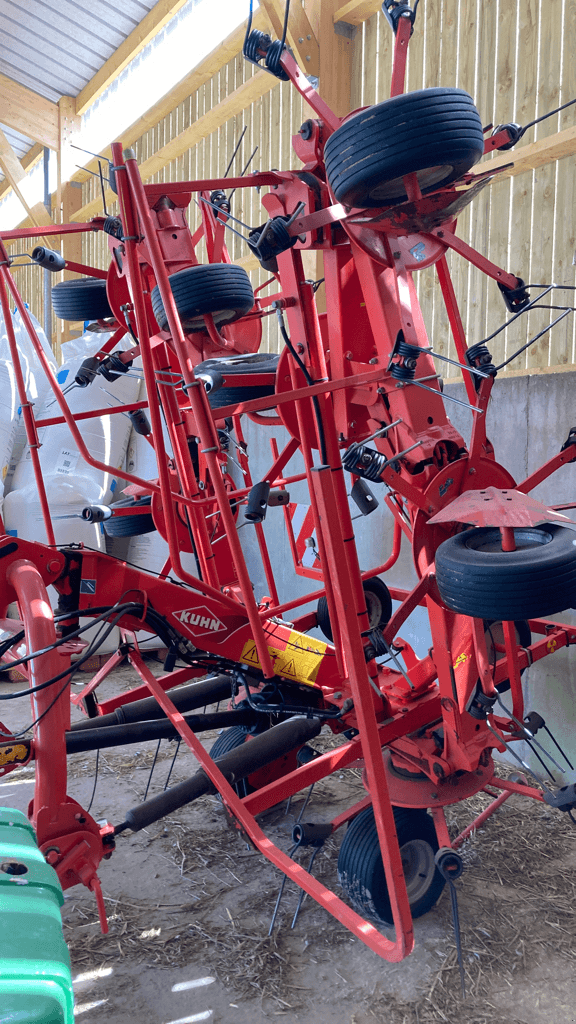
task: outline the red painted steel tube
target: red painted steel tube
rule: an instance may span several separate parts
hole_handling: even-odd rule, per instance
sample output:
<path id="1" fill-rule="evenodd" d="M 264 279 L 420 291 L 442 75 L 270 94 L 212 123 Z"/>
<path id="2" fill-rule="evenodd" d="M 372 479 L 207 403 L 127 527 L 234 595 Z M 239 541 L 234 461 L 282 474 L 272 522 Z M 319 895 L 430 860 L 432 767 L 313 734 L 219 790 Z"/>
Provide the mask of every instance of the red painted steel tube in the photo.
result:
<path id="1" fill-rule="evenodd" d="M 125 162 L 128 177 L 148 245 L 152 265 L 167 316 L 173 343 L 179 360 L 191 403 L 206 460 L 241 589 L 246 613 L 253 631 L 253 636 L 264 675 L 270 678 L 275 674 L 273 665 L 258 614 L 258 610 L 220 468 L 216 455 L 219 445 L 206 394 L 200 382 L 194 376 L 190 348 L 184 337 L 175 302 L 169 283 L 161 249 L 152 222 L 137 164 L 130 150 Z M 173 564 L 178 565 L 180 560 L 177 548 L 174 557 L 171 545 L 170 552 Z"/>
<path id="2" fill-rule="evenodd" d="M 34 474 L 48 545 L 55 545 L 55 539 L 43 477 L 38 453 L 39 443 L 34 421 L 32 406 L 28 398 L 11 314 L 6 289 L 6 285 L 10 286 L 11 280 L 9 272 L 5 266 L 0 266 L 0 301 L 11 354 L 18 392 Z M 34 336 L 36 338 L 36 332 L 28 316 L 27 318 Z M 0 243 L 1 254 L 6 255 L 5 247 Z"/>
<path id="3" fill-rule="evenodd" d="M 234 790 L 224 777 L 201 743 L 187 725 L 182 714 L 177 710 L 150 672 L 146 670 L 147 681 L 151 692 L 197 759 L 200 765 L 222 796 L 223 800 L 255 846 L 270 862 L 304 890 L 335 918 L 382 958 L 397 963 L 411 950 L 410 943 L 401 936 L 393 943 L 383 935 L 371 924 L 350 908 L 338 897 L 282 851 L 267 837 L 255 820 L 252 814 L 248 813 Z M 411 916 L 408 908 L 408 931 L 411 936 Z M 400 863 L 399 869 L 401 882 L 404 886 L 402 868 Z M 394 834 L 394 826 L 392 817 L 392 834 Z"/>
<path id="4" fill-rule="evenodd" d="M 435 264 L 437 275 L 444 301 L 454 341 L 458 361 L 465 364 L 466 359 L 467 341 L 459 310 L 445 254 Z M 463 379 L 468 400 L 471 406 L 475 405 L 477 397 L 471 373 L 462 372 Z"/>
<path id="5" fill-rule="evenodd" d="M 113 143 L 113 155 L 115 165 L 127 173 L 118 175 L 118 192 L 127 236 L 125 242 L 125 258 L 129 267 L 132 286 L 132 298 L 141 348 L 143 368 L 149 402 L 150 416 L 157 449 L 157 466 L 159 474 L 159 488 L 162 498 L 168 544 L 173 569 L 183 581 L 220 601 L 222 596 L 215 585 L 216 581 L 211 566 L 208 572 L 210 583 L 202 581 L 199 587 L 199 581 L 184 569 L 181 562 L 176 519 L 175 505 L 172 495 L 159 406 L 155 398 L 157 391 L 157 383 L 152 362 L 148 324 L 136 244 L 140 231 L 137 227 L 138 218 L 135 207 L 139 209 L 140 217 L 148 214 L 145 229 L 149 249 L 160 248 L 147 204 L 135 194 L 127 166 L 121 163 L 121 146 L 117 143 Z M 178 430 L 174 429 L 172 420 L 169 416 L 169 428 L 177 451 L 181 439 Z M 174 303 L 165 268 L 162 262 L 166 285 L 166 291 Z M 202 571 L 207 572 L 207 564 L 204 558 Z M 136 168 L 136 178 L 142 187 Z"/>
<path id="6" fill-rule="evenodd" d="M 310 602 L 318 600 L 325 595 L 325 587 L 321 589 L 267 609 L 260 613 L 263 619 L 269 618 L 275 616 L 280 616 L 286 612 Z M 393 547 L 392 552 L 388 560 L 382 565 L 376 568 L 361 573 L 361 580 L 368 580 L 389 570 L 395 563 L 399 557 L 402 537 L 402 530 L 396 521 L 394 524 Z"/>
<path id="7" fill-rule="evenodd" d="M 344 539 L 334 520 L 324 534 L 325 556 L 324 573 L 332 574 L 335 581 L 334 595 L 342 648 L 345 653 L 348 678 L 358 724 L 362 754 L 366 763 L 367 787 L 372 797 L 376 824 L 396 933 L 395 943 L 387 942 L 385 957 L 390 960 L 406 957 L 413 947 L 413 926 L 389 793 L 374 705 L 374 692 L 370 686 L 356 611 L 353 581 L 340 571 L 347 563 Z M 313 470 L 311 474 L 312 485 L 316 494 L 320 519 L 326 522 L 335 506 L 331 467 L 324 466 Z"/>
<path id="8" fill-rule="evenodd" d="M 518 285 L 518 278 L 500 268 L 444 227 L 440 227 L 429 234 L 422 233 L 422 239 L 428 238 L 434 241 L 440 240 L 444 244 L 462 256 L 484 273 L 509 289 L 516 289 Z"/>
<path id="9" fill-rule="evenodd" d="M 140 401 L 124 405 L 97 409 L 82 413 L 75 413 L 74 417 L 76 421 L 102 417 L 100 416 L 119 414 L 148 408 L 148 401 Z M 64 416 L 59 417 L 55 417 L 35 420 L 35 424 L 37 428 L 61 424 L 67 422 Z"/>
<path id="10" fill-rule="evenodd" d="M 408 45 L 412 31 L 412 21 L 409 13 L 401 16 L 398 20 L 395 38 L 392 75 L 390 97 L 394 97 L 404 92 L 405 86 L 405 77 L 408 49 Z"/>
<path id="11" fill-rule="evenodd" d="M 254 523 L 255 530 L 261 558 L 265 574 L 268 595 L 277 606 L 279 599 L 264 531 L 262 523 Z M 240 464 L 242 466 L 244 479 L 248 487 L 252 488 L 253 482 L 249 467 L 249 463 L 245 453 L 245 441 L 242 429 L 240 418 L 235 418 L 234 425 L 236 436 L 238 443 L 241 447 L 241 451 L 238 452 Z"/>
<path id="12" fill-rule="evenodd" d="M 35 765 L 36 779 L 32 820 L 42 842 L 42 823 L 46 826 L 55 819 L 60 806 L 66 800 L 67 766 L 64 734 L 70 727 L 69 684 L 63 679 L 31 696 L 32 713 L 35 722 Z M 36 566 L 24 559 L 10 563 L 6 575 L 7 581 L 15 591 L 26 633 L 26 643 L 28 654 L 49 647 L 57 638 L 53 615 L 45 585 Z M 29 676 L 31 687 L 36 687 L 62 672 L 67 663 L 56 648 L 30 661 Z"/>
<path id="13" fill-rule="evenodd" d="M 150 492 L 160 493 L 160 489 L 157 485 L 128 473 L 120 468 L 114 467 L 95 459 L 91 456 L 77 427 L 75 420 L 63 395 L 61 389 L 48 361 L 44 350 L 35 337 L 35 330 L 26 308 L 11 277 L 7 273 L 6 278 L 8 286 L 18 310 L 21 315 L 49 383 L 63 414 L 64 420 L 69 428 L 83 460 L 92 467 L 114 475 L 128 482 L 147 487 Z M 185 495 L 173 494 L 173 499 L 188 504 L 192 504 L 192 500 Z"/>
<path id="14" fill-rule="evenodd" d="M 491 817 L 500 806 L 513 795 L 513 791 L 504 791 L 499 796 L 495 797 L 490 805 L 474 819 L 474 821 L 461 832 L 451 843 L 452 848 L 456 849 L 464 843 L 467 838 Z M 492 796 L 487 789 L 482 790 Z"/>
<path id="15" fill-rule="evenodd" d="M 73 223 L 62 225 L 49 225 L 27 228 L 18 228 L 0 232 L 0 238 L 5 241 L 8 241 L 27 238 L 34 238 L 43 236 L 48 237 L 54 235 L 61 235 L 85 232 L 97 230 L 97 227 L 91 222 Z"/>

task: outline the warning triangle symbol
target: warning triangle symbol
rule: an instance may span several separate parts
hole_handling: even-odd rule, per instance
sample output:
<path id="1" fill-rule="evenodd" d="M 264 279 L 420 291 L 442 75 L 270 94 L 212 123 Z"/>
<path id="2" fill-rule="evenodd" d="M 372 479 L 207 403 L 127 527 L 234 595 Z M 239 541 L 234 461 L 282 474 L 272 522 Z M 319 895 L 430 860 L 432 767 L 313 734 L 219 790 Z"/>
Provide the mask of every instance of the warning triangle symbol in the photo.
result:
<path id="1" fill-rule="evenodd" d="M 282 666 L 281 675 L 296 676 L 296 668 L 295 663 L 293 658 L 287 664 Z"/>
<path id="2" fill-rule="evenodd" d="M 243 654 L 243 660 L 248 663 L 259 665 L 259 660 L 255 642 L 253 642 L 252 646 L 247 649 Z"/>

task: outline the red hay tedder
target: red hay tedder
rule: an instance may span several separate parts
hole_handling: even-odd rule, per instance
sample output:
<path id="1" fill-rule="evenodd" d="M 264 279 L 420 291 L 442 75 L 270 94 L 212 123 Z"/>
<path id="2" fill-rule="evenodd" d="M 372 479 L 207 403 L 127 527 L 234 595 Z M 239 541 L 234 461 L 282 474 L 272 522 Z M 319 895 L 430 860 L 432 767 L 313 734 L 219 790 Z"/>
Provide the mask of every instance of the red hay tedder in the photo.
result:
<path id="1" fill-rule="evenodd" d="M 426 913 L 463 869 L 457 849 L 477 822 L 451 842 L 443 809 L 482 790 L 494 797 L 483 819 L 516 792 L 570 813 L 576 806 L 576 786 L 535 786 L 494 776 L 493 756 L 533 737 L 543 720 L 525 713 L 520 673 L 534 662 L 576 641 L 576 628 L 545 618 L 576 604 L 576 546 L 565 515 L 528 497 L 533 488 L 576 457 L 576 432 L 556 456 L 520 484 L 498 462 L 486 434 L 485 415 L 497 372 L 484 342 L 468 348 L 447 263 L 446 252 L 455 251 L 495 281 L 513 318 L 534 305 L 522 280 L 493 264 L 456 236 L 456 217 L 495 174 L 470 170 L 485 152 L 508 147 L 518 138 L 518 125 L 503 126 L 487 139 L 471 97 L 461 89 L 433 88 L 404 94 L 405 61 L 415 15 L 405 3 L 384 3 L 396 37 L 391 99 L 339 119 L 328 108 L 281 42 L 248 32 L 244 55 L 295 86 L 316 113 L 292 140 L 303 169 L 171 184 L 143 185 L 133 153 L 114 144 L 111 176 L 120 216 L 40 229 L 42 235 L 105 231 L 112 256 L 108 273 L 75 263 L 67 267 L 87 276 L 55 285 L 55 312 L 66 319 L 102 319 L 116 331 L 100 352 L 78 370 L 79 383 L 120 374 L 141 357 L 147 400 L 86 415 L 128 413 L 154 446 L 159 477 L 148 481 L 93 460 L 48 363 L 12 277 L 5 242 L 40 234 L 35 228 L 3 232 L 0 294 L 49 544 L 5 536 L 0 539 L 1 657 L 27 672 L 34 724 L 22 734 L 1 726 L 0 775 L 34 759 L 37 781 L 29 812 L 41 847 L 65 888 L 82 882 L 96 894 L 103 930 L 107 924 L 97 871 L 122 831 L 137 831 L 205 793 L 218 793 L 239 831 L 269 860 L 382 958 L 398 962 L 413 949 L 413 918 Z M 56 547 L 38 454 L 38 427 L 65 421 L 84 461 L 127 481 L 132 503 L 83 510 L 89 520 L 124 517 L 135 534 L 146 516 L 169 544 L 169 560 L 157 577 L 83 546 Z M 124 822 L 100 826 L 67 792 L 67 754 L 176 734 L 199 761 L 195 776 L 127 812 Z M 337 865 L 347 903 L 275 845 L 257 821 L 258 814 L 333 773 L 361 760 L 367 797 L 330 822 L 298 824 L 293 841 L 315 847 L 347 823 Z M 305 571 L 290 533 L 297 568 L 318 581 L 318 611 L 297 615 L 311 595 L 284 602 L 277 590 L 262 525 L 268 504 L 286 505 L 290 482 L 307 480 L 319 561 Z M 412 275 L 434 264 L 474 422 L 469 447 L 451 424 Z M 265 186 L 266 223 L 250 232 L 249 245 L 278 286 L 270 297 L 255 296 L 245 270 L 231 263 L 223 238 L 232 218 L 225 189 Z M 386 563 L 360 572 L 346 488 L 366 516 L 377 503 L 367 483 L 383 484 L 395 524 L 393 549 Z M 26 392 L 9 310 L 15 303 L 48 375 L 61 415 L 38 421 Z M 80 618 L 119 626 L 130 642 L 73 698 L 69 682 L 82 657 Z M 282 421 L 290 437 L 262 479 L 252 480 L 241 429 L 242 414 L 264 424 Z M 257 603 L 238 532 L 240 506 L 255 529 L 269 596 Z M 98 703 L 98 684 L 126 654 L 141 680 L 133 690 Z M 380 580 L 398 558 L 402 536 L 411 545 L 419 583 L 409 592 Z M 433 646 L 420 660 L 400 633 L 417 605 L 427 609 Z M 136 635 L 158 633 L 169 652 L 163 676 L 155 679 L 139 653 Z M 314 284 L 304 278 L 302 252 L 323 252 L 327 313 L 317 312 Z M 258 354 L 262 316 L 275 312 L 285 346 L 281 355 Z M 307 745 L 325 727 L 341 738 L 339 745 L 319 755 Z M 184 213 L 194 196 L 201 204 L 203 225 L 191 235 Z M 244 486 L 236 486 L 226 469 L 231 442 L 244 472 Z M 210 757 L 197 734 L 229 725 Z M 290 478 L 283 471 L 298 451 L 306 471 Z M 87 719 L 70 727 L 70 700 L 84 708 Z M 195 555 L 197 576 L 183 569 L 181 552 Z M 227 711 L 202 713 L 203 707 L 227 699 Z M 127 332 L 135 342 L 129 352 L 114 349 Z M 209 263 L 199 264 L 195 248 L 204 240 Z M 319 623 L 331 643 L 306 635 Z M 49 584 L 60 594 L 55 614 L 47 596 Z M 5 617 L 16 600 L 22 622 Z M 55 256 L 35 249 L 42 266 Z M 377 925 L 394 924 L 393 940 Z"/>

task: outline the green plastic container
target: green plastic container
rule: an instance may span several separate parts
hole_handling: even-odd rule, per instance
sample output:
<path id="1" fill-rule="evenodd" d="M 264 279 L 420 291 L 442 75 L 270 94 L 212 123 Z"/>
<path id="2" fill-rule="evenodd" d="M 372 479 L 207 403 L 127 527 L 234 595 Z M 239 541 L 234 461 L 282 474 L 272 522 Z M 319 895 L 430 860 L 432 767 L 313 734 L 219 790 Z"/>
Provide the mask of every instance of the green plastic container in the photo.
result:
<path id="1" fill-rule="evenodd" d="M 17 810 L 1 808 L 0 816 L 0 1024 L 73 1024 L 73 994 L 69 952 L 63 937 L 60 909 L 63 903 L 62 889 L 55 871 L 45 860 L 37 845 L 34 830 L 24 814 Z"/>

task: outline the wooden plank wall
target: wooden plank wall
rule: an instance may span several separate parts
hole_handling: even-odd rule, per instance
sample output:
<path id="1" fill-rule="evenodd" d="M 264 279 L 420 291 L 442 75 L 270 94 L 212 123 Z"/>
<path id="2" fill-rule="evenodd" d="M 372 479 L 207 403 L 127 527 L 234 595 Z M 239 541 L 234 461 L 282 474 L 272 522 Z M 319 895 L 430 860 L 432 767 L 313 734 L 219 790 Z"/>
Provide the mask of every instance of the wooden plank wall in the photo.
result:
<path id="1" fill-rule="evenodd" d="M 514 121 L 524 124 L 576 96 L 576 65 L 571 50 L 576 28 L 576 4 L 566 0 L 421 0 L 409 52 L 408 89 L 413 90 L 439 85 L 464 87 L 474 98 L 484 124 Z M 575 219 L 573 211 L 575 160 L 569 157 L 535 171 L 493 183 L 461 216 L 458 233 L 479 251 L 532 284 L 556 282 L 574 286 Z M 299 167 L 289 141 L 309 112 L 289 83 L 277 84 L 271 92 L 162 170 L 152 180 L 165 181 L 221 175 L 245 124 L 248 128 L 234 167 L 241 168 L 258 145 L 251 169 Z M 133 145 L 141 163 L 250 77 L 255 70 L 239 55 Z M 385 18 L 379 12 L 357 29 L 354 44 L 352 108 L 380 102 L 388 96 L 393 37 Z M 449 261 L 470 345 L 484 339 L 503 323 L 507 313 L 496 285 L 455 255 Z M 576 363 L 576 336 L 572 314 L 506 368 L 521 374 L 537 368 L 565 366 Z M 420 298 L 431 342 L 437 351 L 453 356 L 448 323 L 436 282 L 433 267 L 417 274 Z M 545 326 L 558 312 L 542 309 L 524 317 L 489 344 L 496 363 L 503 361 Z M 266 218 L 255 188 L 235 192 L 232 214 L 254 227 Z M 17 271 L 32 311 L 42 320 L 42 275 L 34 269 Z M 520 145 L 542 138 L 574 123 L 575 106 L 529 130 Z M 108 255 L 105 237 L 84 236 L 85 262 L 107 267 Z M 278 350 L 278 337 L 274 317 L 265 322 L 263 349 Z M 246 245 L 229 231 L 228 242 L 234 260 L 248 254 Z M 553 305 L 570 305 L 573 291 L 554 292 Z M 97 181 L 92 179 L 83 186 L 84 204 L 97 194 Z M 193 202 L 188 212 L 192 230 L 198 224 L 198 209 Z M 262 271 L 251 272 L 255 288 L 267 280 Z M 458 369 L 446 366 L 445 377 L 458 375 Z"/>
<path id="2" fill-rule="evenodd" d="M 408 90 L 440 86 L 464 88 L 473 96 L 483 124 L 514 122 L 525 124 L 576 97 L 576 65 L 572 56 L 576 7 L 561 0 L 421 0 L 409 51 Z M 575 158 L 567 158 L 534 171 L 492 183 L 465 211 L 459 221 L 458 234 L 487 257 L 530 283 L 576 285 L 573 261 L 576 244 L 576 218 L 574 214 L 574 181 L 576 169 Z M 378 14 L 360 26 L 356 37 L 352 107 L 367 105 L 386 99 L 390 73 L 392 34 L 384 18 Z M 506 311 L 496 285 L 455 254 L 449 260 L 469 344 L 482 341 L 504 322 Z M 570 365 L 576 361 L 574 316 L 570 316 L 508 365 L 507 371 L 522 373 L 538 368 Z M 419 294 L 430 339 L 436 351 L 453 356 L 446 315 L 436 285 L 433 267 L 417 274 Z M 529 313 L 488 344 L 496 363 L 504 361 L 557 316 L 559 311 L 541 310 Z M 574 124 L 575 106 L 528 130 L 516 149 Z M 542 301 L 558 305 L 572 305 L 573 290 L 557 291 Z M 457 368 L 446 368 L 445 377 L 458 375 Z"/>

